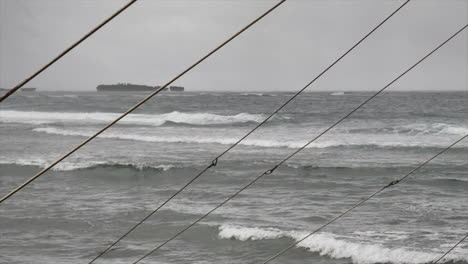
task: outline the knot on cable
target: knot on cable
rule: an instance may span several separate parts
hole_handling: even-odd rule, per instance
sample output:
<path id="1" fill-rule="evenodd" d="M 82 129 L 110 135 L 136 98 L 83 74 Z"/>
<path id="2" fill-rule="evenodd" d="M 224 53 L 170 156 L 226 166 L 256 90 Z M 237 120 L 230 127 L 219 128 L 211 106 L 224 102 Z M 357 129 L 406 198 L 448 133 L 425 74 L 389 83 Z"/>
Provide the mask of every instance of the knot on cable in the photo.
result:
<path id="1" fill-rule="evenodd" d="M 391 182 L 385 187 L 387 188 L 397 184 L 401 181 L 399 180 L 395 180 Z"/>
<path id="2" fill-rule="evenodd" d="M 271 169 L 266 171 L 266 172 L 263 173 L 266 175 L 271 174 L 277 169 L 278 165 L 277 165 Z"/>
<path id="3" fill-rule="evenodd" d="M 218 162 L 218 158 L 215 158 L 209 166 L 209 168 L 215 167 L 216 166 Z"/>

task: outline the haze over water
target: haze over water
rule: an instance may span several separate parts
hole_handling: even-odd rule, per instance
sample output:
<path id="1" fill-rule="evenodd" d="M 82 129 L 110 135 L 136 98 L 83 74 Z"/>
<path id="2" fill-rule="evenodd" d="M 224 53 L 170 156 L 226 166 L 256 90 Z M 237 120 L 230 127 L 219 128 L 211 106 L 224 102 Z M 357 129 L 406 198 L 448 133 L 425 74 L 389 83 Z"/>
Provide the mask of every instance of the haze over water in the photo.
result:
<path id="1" fill-rule="evenodd" d="M 160 94 L 26 188 L 0 206 L 0 263 L 86 263 L 186 183 L 229 146 L 260 122 L 289 97 L 292 93 L 231 93 L 186 92 Z M 190 230 L 141 263 L 260 263 L 395 179 L 399 178 L 468 132 L 467 92 L 389 92 L 381 95 L 271 174 L 257 183 Z M 395 263 L 432 263 L 467 233 L 468 211 L 468 141 L 460 143 L 416 173 L 286 253 L 272 263 Z M 217 165 L 101 259 L 97 263 L 130 263 L 142 256 L 300 147 L 370 96 L 370 92 L 304 93 L 265 125 L 220 160 Z M 146 93 L 45 92 L 19 93 L 0 104 L 0 193 L 5 194 L 92 134 L 144 97 Z M 468 264 L 468 243 L 463 243 L 442 262 Z"/>

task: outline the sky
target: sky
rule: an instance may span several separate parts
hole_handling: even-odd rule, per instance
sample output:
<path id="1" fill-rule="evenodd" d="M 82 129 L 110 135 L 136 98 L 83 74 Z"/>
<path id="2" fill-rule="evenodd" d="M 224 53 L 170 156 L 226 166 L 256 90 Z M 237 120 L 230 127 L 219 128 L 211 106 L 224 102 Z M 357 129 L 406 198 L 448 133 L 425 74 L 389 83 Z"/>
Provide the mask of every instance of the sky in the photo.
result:
<path id="1" fill-rule="evenodd" d="M 36 87 L 40 90 L 73 91 L 94 91 L 97 85 L 124 82 L 161 86 L 276 3 L 276 0 L 140 0 L 25 87 Z M 297 91 L 305 85 L 404 2 L 400 0 L 288 0 L 273 12 L 175 83 L 185 87 L 187 91 Z M 373 35 L 310 87 L 308 91 L 345 91 L 378 90 L 462 27 L 468 23 L 468 0 L 412 0 Z M 0 88 L 11 88 L 31 74 L 127 2 L 123 0 L 0 0 Z M 468 90 L 468 30 L 466 30 L 442 49 L 395 84 L 390 90 L 399 91 L 442 90 Z"/>

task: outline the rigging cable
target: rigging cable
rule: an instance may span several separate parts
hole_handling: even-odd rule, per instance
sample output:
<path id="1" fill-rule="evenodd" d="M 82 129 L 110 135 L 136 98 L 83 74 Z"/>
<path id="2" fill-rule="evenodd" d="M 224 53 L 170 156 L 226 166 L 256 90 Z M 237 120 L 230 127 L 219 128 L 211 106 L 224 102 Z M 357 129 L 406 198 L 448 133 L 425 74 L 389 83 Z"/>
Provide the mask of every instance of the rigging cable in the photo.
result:
<path id="1" fill-rule="evenodd" d="M 466 239 L 468 238 L 468 232 L 465 236 L 452 247 L 446 252 L 438 259 L 433 263 L 436 264 L 441 260 L 453 250 Z"/>
<path id="2" fill-rule="evenodd" d="M 213 161 L 177 191 L 168 198 L 156 208 L 115 241 L 110 245 L 88 264 L 91 264 L 100 257 L 105 254 L 118 243 L 137 228 L 144 222 L 158 211 L 169 202 L 212 167 L 216 166 L 219 159 L 239 144 L 245 139 L 262 126 L 287 105 L 291 102 L 305 90 L 330 69 L 372 34 L 381 26 L 395 14 L 407 4 L 411 0 L 407 0 L 363 37 L 331 64 L 327 67 L 311 81 L 286 101 L 266 118 L 251 130 L 233 144 L 212 160 Z"/>
<path id="3" fill-rule="evenodd" d="M 212 213 L 232 199 L 266 175 L 272 174 L 277 168 L 290 159 L 295 155 L 304 149 L 323 135 L 347 118 L 385 90 L 399 79 L 418 65 L 447 43 L 461 32 L 468 27 L 468 24 L 467 24 L 434 49 L 410 67 L 384 87 L 377 92 L 332 125 L 326 129 L 307 143 L 297 150 L 273 167 L 257 177 L 239 190 L 235 193 L 230 196 L 225 200 L 211 210 L 171 237 L 151 251 L 140 258 L 132 264 L 136 264 L 162 247 L 177 237 Z M 393 185 L 399 182 L 394 181 L 392 185 Z M 461 140 L 468 136 L 466 134 Z"/>
<path id="4" fill-rule="evenodd" d="M 59 60 L 65 55 L 85 40 L 92 35 L 109 22 L 137 1 L 138 0 L 132 0 L 122 7 L 109 17 L 81 38 L 73 44 L 63 51 L 48 63 L 41 68 L 29 77 L 20 83 L 3 95 L 0 99 L 0 103 L 18 90 L 45 70 Z"/>
<path id="5" fill-rule="evenodd" d="M 102 133 L 139 107 L 172 83 L 184 75 L 213 54 L 230 42 L 238 36 L 260 20 L 287 0 L 281 0 L 276 4 L 236 33 L 229 38 L 207 54 L 186 69 L 164 85 L 158 89 L 147 96 L 142 100 L 128 110 L 110 123 L 94 134 L 78 145 L 70 151 L 59 158 L 51 164 L 32 177 L 22 184 L 0 199 L 0 205 L 6 200 L 46 172 L 52 168 L 57 164 L 66 158 L 79 149 Z"/>
<path id="6" fill-rule="evenodd" d="M 275 259 L 287 251 L 306 239 L 315 234 L 344 216 L 353 210 L 371 199 L 386 189 L 395 185 L 399 183 L 404 180 L 425 165 L 440 155 L 445 152 L 458 143 L 467 137 L 468 137 L 468 133 L 466 135 L 456 141 L 436 154 L 426 161 L 415 168 L 411 170 L 411 171 L 401 178 L 393 181 L 383 187 L 366 198 L 357 203 L 353 206 L 337 216 L 320 227 L 292 244 L 271 257 L 262 263 L 265 264 Z M 442 258 L 449 253 L 446 253 Z"/>

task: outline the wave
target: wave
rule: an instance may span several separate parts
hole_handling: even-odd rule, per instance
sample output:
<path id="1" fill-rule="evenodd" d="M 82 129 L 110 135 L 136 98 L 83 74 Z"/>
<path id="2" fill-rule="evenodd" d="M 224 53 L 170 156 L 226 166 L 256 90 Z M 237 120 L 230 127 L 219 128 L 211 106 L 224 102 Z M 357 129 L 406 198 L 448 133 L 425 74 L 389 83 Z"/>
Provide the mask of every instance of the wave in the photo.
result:
<path id="1" fill-rule="evenodd" d="M 409 264 L 416 264 L 431 263 L 440 257 L 441 254 L 431 253 L 404 248 L 390 248 L 380 245 L 361 242 L 348 241 L 329 233 L 318 233 L 299 243 L 297 247 L 304 248 L 312 252 L 335 259 L 351 259 L 353 263 L 361 264 L 382 263 Z M 234 239 L 242 241 L 253 240 L 267 240 L 285 238 L 289 238 L 298 241 L 302 238 L 307 235 L 307 232 L 291 231 L 286 231 L 274 228 L 245 227 L 233 225 L 223 225 L 219 227 L 218 236 L 222 239 Z M 443 262 L 458 261 L 468 262 L 468 256 L 455 253 L 451 254 L 441 261 Z"/>
<path id="2" fill-rule="evenodd" d="M 178 143 L 201 144 L 214 144 L 231 145 L 238 141 L 239 138 L 231 137 L 196 135 L 145 135 L 120 132 L 107 132 L 100 135 L 99 138 L 116 139 L 161 143 Z M 399 139 L 392 141 L 368 142 L 364 139 L 351 142 L 347 141 L 333 140 L 315 142 L 309 145 L 308 148 L 352 147 L 369 147 L 397 148 L 412 147 L 438 148 L 444 146 L 444 142 L 430 141 L 420 142 L 409 140 L 404 142 Z M 263 138 L 259 139 L 246 139 L 238 144 L 245 146 L 272 148 L 291 148 L 295 149 L 303 146 L 309 141 L 305 140 L 284 140 L 266 139 Z M 88 137 L 94 134 L 92 131 L 83 131 L 50 127 L 42 127 L 40 128 L 34 128 L 33 131 L 56 135 Z M 464 147 L 462 143 L 453 148 Z"/>
<path id="3" fill-rule="evenodd" d="M 79 96 L 75 94 L 66 94 L 64 95 L 46 95 L 47 97 L 52 98 L 78 98 Z"/>
<path id="4" fill-rule="evenodd" d="M 277 94 L 269 93 L 241 93 L 238 95 L 243 96 L 259 96 L 261 97 L 265 96 L 269 97 L 273 97 L 277 96 Z"/>
<path id="5" fill-rule="evenodd" d="M 364 132 L 369 133 L 385 133 L 398 134 L 421 135 L 438 135 L 442 134 L 459 135 L 464 135 L 468 134 L 468 126 L 448 124 L 444 123 L 418 123 L 420 124 L 415 124 L 396 126 L 392 127 L 370 128 L 372 129 L 366 128 L 349 129 L 348 131 L 352 133 L 360 133 Z"/>
<path id="6" fill-rule="evenodd" d="M 333 96 L 338 96 L 345 95 L 345 93 L 343 92 L 333 92 L 329 94 Z"/>
<path id="7" fill-rule="evenodd" d="M 178 168 L 178 166 L 170 164 L 160 164 L 156 165 L 144 164 L 138 164 L 123 162 L 119 162 L 99 161 L 93 160 L 91 161 L 63 161 L 54 166 L 51 170 L 58 171 L 71 171 L 85 169 L 91 169 L 101 167 L 108 167 L 119 168 L 126 167 L 138 170 L 153 169 L 161 171 L 168 171 L 175 168 Z M 33 158 L 31 159 L 22 159 L 10 160 L 4 159 L 0 160 L 0 164 L 9 165 L 32 166 L 36 166 L 42 168 L 46 167 L 52 163 L 52 159 L 49 160 L 41 158 Z"/>
<path id="8" fill-rule="evenodd" d="M 169 136 L 165 135 L 157 136 L 148 136 L 142 135 L 110 132 L 98 136 L 101 138 L 130 140 L 147 142 L 166 143 L 185 143 L 208 144 L 216 144 L 231 145 L 238 141 L 238 138 L 216 137 L 211 136 L 209 137 L 185 136 Z M 307 141 L 282 141 L 258 139 L 248 139 L 241 142 L 239 145 L 261 147 L 276 147 L 297 148 L 305 144 Z M 42 128 L 36 128 L 32 131 L 67 136 L 77 136 L 88 137 L 92 135 L 92 132 L 88 132 L 62 129 L 51 127 L 44 127 Z M 328 147 L 331 145 L 318 143 L 313 145 L 314 147 L 323 148 Z"/>
<path id="9" fill-rule="evenodd" d="M 266 116 L 259 114 L 240 113 L 235 115 L 220 115 L 208 113 L 185 113 L 175 111 L 163 114 L 130 114 L 118 122 L 124 124 L 152 126 L 162 126 L 168 122 L 180 124 L 197 125 L 221 125 L 253 122 L 257 123 L 263 121 Z M 66 123 L 95 124 L 106 124 L 112 121 L 122 114 L 117 113 L 93 112 L 76 112 L 72 113 L 58 112 L 15 111 L 13 110 L 4 110 L 0 112 L 0 122 L 7 123 L 20 123 L 40 125 L 41 124 Z"/>
<path id="10" fill-rule="evenodd" d="M 421 183 L 424 183 L 433 186 L 440 187 L 447 186 L 445 187 L 460 188 L 468 188 L 468 179 L 448 178 L 437 178 L 435 179 L 431 179 Z"/>
<path id="11" fill-rule="evenodd" d="M 238 141 L 238 138 L 216 137 L 211 136 L 209 137 L 185 136 L 169 136 L 165 135 L 157 136 L 147 136 L 143 135 L 109 132 L 99 136 L 100 138 L 129 140 L 162 143 L 185 143 L 208 144 L 216 144 L 231 145 Z M 299 148 L 308 142 L 306 141 L 285 141 L 262 139 L 246 139 L 240 143 L 240 145 L 257 147 L 286 148 Z M 32 131 L 67 136 L 77 136 L 88 137 L 94 134 L 91 132 L 61 129 L 52 127 L 44 127 L 42 128 L 36 128 Z M 347 145 L 345 144 L 330 141 L 323 143 L 314 143 L 308 147 L 323 148 Z"/>

